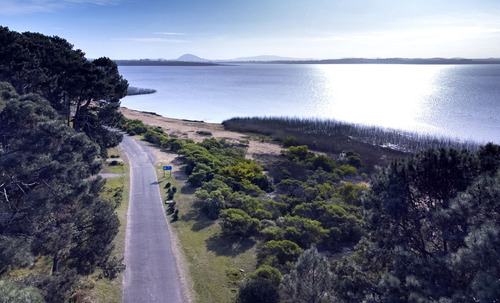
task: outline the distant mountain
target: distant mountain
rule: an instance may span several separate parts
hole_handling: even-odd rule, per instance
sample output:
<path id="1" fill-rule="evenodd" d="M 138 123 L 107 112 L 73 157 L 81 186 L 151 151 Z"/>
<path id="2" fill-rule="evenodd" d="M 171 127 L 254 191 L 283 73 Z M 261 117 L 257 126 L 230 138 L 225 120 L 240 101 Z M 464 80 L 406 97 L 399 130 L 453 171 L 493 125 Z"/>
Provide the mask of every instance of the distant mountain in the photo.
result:
<path id="1" fill-rule="evenodd" d="M 175 59 L 170 60 L 158 59 L 142 59 L 138 60 L 114 60 L 118 66 L 212 66 L 221 65 L 208 61 L 187 61 Z"/>
<path id="2" fill-rule="evenodd" d="M 176 59 L 176 61 L 189 62 L 211 62 L 211 60 L 205 59 L 192 54 L 185 54 Z"/>

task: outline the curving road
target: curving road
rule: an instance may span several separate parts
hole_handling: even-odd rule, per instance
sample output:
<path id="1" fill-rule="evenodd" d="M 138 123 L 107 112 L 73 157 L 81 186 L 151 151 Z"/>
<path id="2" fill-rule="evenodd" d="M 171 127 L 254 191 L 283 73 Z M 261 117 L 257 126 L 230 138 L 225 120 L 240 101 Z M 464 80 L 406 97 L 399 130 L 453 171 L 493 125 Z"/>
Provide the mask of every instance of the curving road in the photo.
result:
<path id="1" fill-rule="evenodd" d="M 126 269 L 124 275 L 123 302 L 128 303 L 150 302 L 167 303 L 184 303 L 177 266 L 172 251 L 166 218 L 163 208 L 154 166 L 154 158 L 146 145 L 139 141 L 125 135 L 121 144 L 123 150 L 130 162 L 130 195 L 126 233 L 125 256 Z"/>

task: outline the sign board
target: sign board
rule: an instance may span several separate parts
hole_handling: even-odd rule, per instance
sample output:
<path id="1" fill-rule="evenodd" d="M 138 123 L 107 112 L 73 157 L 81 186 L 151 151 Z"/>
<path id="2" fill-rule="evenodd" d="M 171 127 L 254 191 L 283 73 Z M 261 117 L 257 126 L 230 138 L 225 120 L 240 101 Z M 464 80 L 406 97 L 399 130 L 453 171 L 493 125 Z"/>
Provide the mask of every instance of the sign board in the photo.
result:
<path id="1" fill-rule="evenodd" d="M 172 170 L 172 166 L 163 166 L 163 170 Z"/>

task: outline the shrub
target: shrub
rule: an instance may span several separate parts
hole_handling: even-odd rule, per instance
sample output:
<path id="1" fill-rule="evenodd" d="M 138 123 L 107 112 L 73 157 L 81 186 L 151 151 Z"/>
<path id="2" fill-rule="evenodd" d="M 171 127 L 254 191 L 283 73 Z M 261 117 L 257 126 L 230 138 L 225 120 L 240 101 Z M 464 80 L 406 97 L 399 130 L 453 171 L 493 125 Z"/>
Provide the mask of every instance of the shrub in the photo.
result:
<path id="1" fill-rule="evenodd" d="M 267 265 L 263 265 L 254 272 L 250 274 L 246 280 L 241 284 L 237 302 L 242 303 L 277 303 L 279 300 L 279 287 L 282 276 L 281 272 L 275 268 Z"/>
<path id="2" fill-rule="evenodd" d="M 221 210 L 220 215 L 221 221 L 219 222 L 222 228 L 223 234 L 230 235 L 243 236 L 243 237 L 255 235 L 258 233 L 261 228 L 261 223 L 256 219 L 251 217 L 244 211 L 240 209 L 230 209 Z"/>
<path id="3" fill-rule="evenodd" d="M 144 135 L 144 138 L 146 141 L 158 146 L 160 146 L 162 142 L 166 139 L 168 139 L 168 135 L 159 127 L 154 128 L 150 127 L 149 127 Z"/>
<path id="4" fill-rule="evenodd" d="M 283 266 L 287 267 L 292 266 L 296 261 L 303 251 L 297 244 L 291 241 L 287 240 L 275 241 L 277 240 L 272 240 L 263 244 L 261 249 L 260 256 L 264 264 L 267 264 L 278 268 Z"/>
<path id="5" fill-rule="evenodd" d="M 296 146 L 298 145 L 298 141 L 296 137 L 292 136 L 286 136 L 282 141 L 283 146 L 286 147 Z"/>
<path id="6" fill-rule="evenodd" d="M 341 166 L 340 166 L 338 170 L 342 176 L 354 176 L 358 175 L 358 172 L 356 168 L 350 165 L 346 164 Z"/>
<path id="7" fill-rule="evenodd" d="M 146 125 L 140 120 L 136 119 L 132 120 L 128 119 L 125 118 L 125 124 L 121 127 L 130 135 L 138 135 L 143 134 L 148 131 L 146 130 L 148 129 Z"/>

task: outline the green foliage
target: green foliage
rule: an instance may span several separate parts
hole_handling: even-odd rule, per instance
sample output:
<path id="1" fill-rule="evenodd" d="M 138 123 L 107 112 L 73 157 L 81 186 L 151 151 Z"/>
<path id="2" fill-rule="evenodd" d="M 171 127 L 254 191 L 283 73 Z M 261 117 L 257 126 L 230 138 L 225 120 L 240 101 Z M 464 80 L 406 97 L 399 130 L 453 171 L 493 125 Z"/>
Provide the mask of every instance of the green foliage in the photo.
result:
<path id="1" fill-rule="evenodd" d="M 137 119 L 131 119 L 123 118 L 122 121 L 119 125 L 121 129 L 125 131 L 130 135 L 139 135 L 143 134 L 147 132 L 148 128 L 141 120 Z"/>
<path id="2" fill-rule="evenodd" d="M 214 190 L 209 193 L 205 190 L 201 190 L 196 192 L 197 198 L 202 201 L 203 205 L 202 208 L 205 212 L 209 218 L 214 220 L 218 218 L 221 210 L 225 208 L 225 197 L 223 193 L 219 190 Z"/>
<path id="3" fill-rule="evenodd" d="M 264 264 L 270 265 L 277 268 L 287 268 L 291 266 L 297 259 L 303 251 L 296 243 L 288 240 L 282 240 L 278 241 L 274 240 L 270 240 L 262 245 L 260 255 L 261 262 Z"/>
<path id="4" fill-rule="evenodd" d="M 338 171 L 341 176 L 354 176 L 358 175 L 358 172 L 356 168 L 350 165 L 346 164 L 344 164 L 338 168 Z"/>
<path id="5" fill-rule="evenodd" d="M 31 285 L 40 288 L 45 299 L 52 301 L 65 301 L 71 293 L 75 284 L 81 276 L 87 276 L 99 269 L 122 270 L 121 261 L 111 258 L 112 241 L 118 230 L 119 223 L 112 203 L 98 197 L 104 186 L 104 179 L 91 177 L 99 172 L 102 167 L 101 153 L 99 147 L 86 136 L 65 125 L 58 114 L 44 99 L 34 95 L 18 96 L 12 95 L 0 115 L 0 125 L 3 135 L 0 145 L 0 193 L 0 212 L 3 218 L 0 223 L 0 236 L 2 240 L 0 247 L 0 274 L 4 274 L 13 269 L 31 266 L 35 257 L 45 258 L 53 263 L 50 277 L 44 272 L 36 275 Z M 52 293 L 55 289 L 59 291 L 57 295 Z"/>
<path id="6" fill-rule="evenodd" d="M 324 155 L 320 155 L 313 157 L 311 161 L 311 164 L 314 170 L 316 170 L 321 167 L 324 171 L 328 172 L 332 172 L 333 170 L 336 166 L 335 162 L 331 160 L 331 159 Z"/>
<path id="7" fill-rule="evenodd" d="M 278 289 L 282 276 L 279 270 L 267 265 L 262 265 L 254 272 L 250 274 L 240 287 L 237 302 L 242 303 L 277 303 L 279 300 L 279 296 Z"/>
<path id="8" fill-rule="evenodd" d="M 314 154 L 309 151 L 307 146 L 306 145 L 302 145 L 300 146 L 291 146 L 288 150 L 284 151 L 284 153 L 291 161 L 298 162 L 304 162 L 314 157 Z"/>
<path id="9" fill-rule="evenodd" d="M 162 127 L 148 127 L 146 132 L 144 134 L 144 138 L 146 141 L 158 146 L 160 146 L 162 141 L 164 140 L 168 140 L 168 135 L 160 128 Z"/>
<path id="10" fill-rule="evenodd" d="M 283 229 L 276 226 L 265 227 L 261 232 L 261 234 L 264 240 L 267 241 L 274 240 L 279 241 L 284 239 L 284 231 Z"/>
<path id="11" fill-rule="evenodd" d="M 500 179 L 497 162 L 500 150 L 496 145 L 483 146 L 475 155 L 469 152 L 443 149 L 425 151 L 393 163 L 374 180 L 370 191 L 365 200 L 367 236 L 358 245 L 358 249 L 354 255 L 337 263 L 335 270 L 335 293 L 344 302 L 370 300 L 377 302 L 496 302 L 499 296 L 500 269 L 497 261 L 500 256 L 497 249 L 500 245 Z"/>
<path id="12" fill-rule="evenodd" d="M 347 151 L 346 150 L 345 155 L 347 164 L 348 164 L 356 168 L 360 168 L 361 166 L 361 156 L 357 153 L 351 150 Z"/>
<path id="13" fill-rule="evenodd" d="M 362 193 L 367 191 L 368 190 L 368 186 L 364 184 L 354 184 L 350 182 L 347 182 L 340 186 L 336 189 L 336 196 L 340 197 L 344 202 L 350 205 L 361 206 L 361 197 Z"/>
<path id="14" fill-rule="evenodd" d="M 254 235 L 258 233 L 261 228 L 261 224 L 259 220 L 251 217 L 244 211 L 240 209 L 233 209 L 231 208 L 220 211 L 220 224 L 222 228 L 222 232 L 227 235 L 232 235 L 246 237 Z"/>
<path id="15" fill-rule="evenodd" d="M 303 248 L 308 247 L 312 244 L 319 243 L 326 239 L 328 237 L 329 231 L 323 228 L 319 221 L 313 220 L 307 218 L 296 216 L 291 216 L 287 215 L 283 223 L 285 231 L 285 238 L 292 241 L 296 243 Z"/>
<path id="16" fill-rule="evenodd" d="M 117 132 L 110 130 L 104 126 L 115 126 L 122 116 L 118 111 L 120 100 L 126 94 L 128 83 L 119 75 L 117 65 L 108 58 L 100 58 L 93 61 L 87 60 L 81 50 L 74 50 L 70 43 L 59 37 L 51 37 L 36 33 L 26 32 L 21 34 L 11 31 L 5 27 L 0 27 L 0 81 L 5 81 L 11 83 L 17 92 L 23 95 L 32 93 L 37 94 L 48 100 L 50 104 L 63 118 L 68 126 L 72 126 L 77 132 L 84 132 L 96 143 L 101 147 L 102 154 L 109 147 L 116 146 L 121 140 L 121 135 Z"/>
<path id="17" fill-rule="evenodd" d="M 293 136 L 286 136 L 282 141 L 283 146 L 286 147 L 297 146 L 298 144 L 298 139 Z"/>
<path id="18" fill-rule="evenodd" d="M 484 146 L 481 146 L 477 152 L 477 156 L 479 161 L 480 168 L 482 172 L 486 172 L 492 175 L 496 173 L 500 167 L 500 146 L 490 143 L 489 143 Z"/>
<path id="19" fill-rule="evenodd" d="M 234 187 L 237 188 L 241 185 L 239 184 L 247 180 L 252 180 L 258 175 L 262 173 L 262 167 L 255 162 L 248 160 L 243 161 L 238 161 L 235 165 L 223 167 L 220 171 L 220 174 L 225 177 L 231 179 L 231 182 L 234 183 Z"/>
<path id="20" fill-rule="evenodd" d="M 304 182 L 294 179 L 285 179 L 283 180 L 277 184 L 277 190 L 291 197 L 302 198 L 304 197 L 304 192 L 307 187 L 307 186 Z"/>
<path id="21" fill-rule="evenodd" d="M 282 302 L 297 303 L 310 303 L 333 302 L 330 292 L 331 284 L 332 274 L 329 270 L 329 265 L 326 257 L 319 253 L 314 246 L 302 253 L 291 272 L 283 277 L 280 287 L 280 297 Z"/>
<path id="22" fill-rule="evenodd" d="M 43 298 L 38 289 L 34 287 L 26 287 L 21 285 L 17 285 L 15 282 L 0 280 L 0 302 L 19 303 L 24 303 L 28 302 L 33 303 L 44 303 L 46 302 Z"/>
<path id="23" fill-rule="evenodd" d="M 175 138 L 171 138 L 164 137 L 161 141 L 159 146 L 162 148 L 172 150 L 170 151 L 177 152 L 183 148 L 184 144 L 184 143 L 181 139 Z"/>
<path id="24" fill-rule="evenodd" d="M 223 146 L 222 142 L 214 138 L 205 138 L 201 143 L 200 141 L 199 146 L 201 146 L 208 150 L 213 150 L 211 149 L 217 150 L 223 148 Z"/>
<path id="25" fill-rule="evenodd" d="M 320 239 L 317 239 L 311 243 L 326 243 L 329 247 L 334 248 L 341 244 L 346 245 L 352 245 L 358 242 L 362 234 L 362 222 L 361 208 L 342 204 L 334 204 L 321 201 L 312 203 L 304 203 L 295 207 L 293 211 L 293 214 L 313 220 L 316 220 L 321 223 L 321 227 L 329 231 L 329 236 L 320 241 Z"/>

